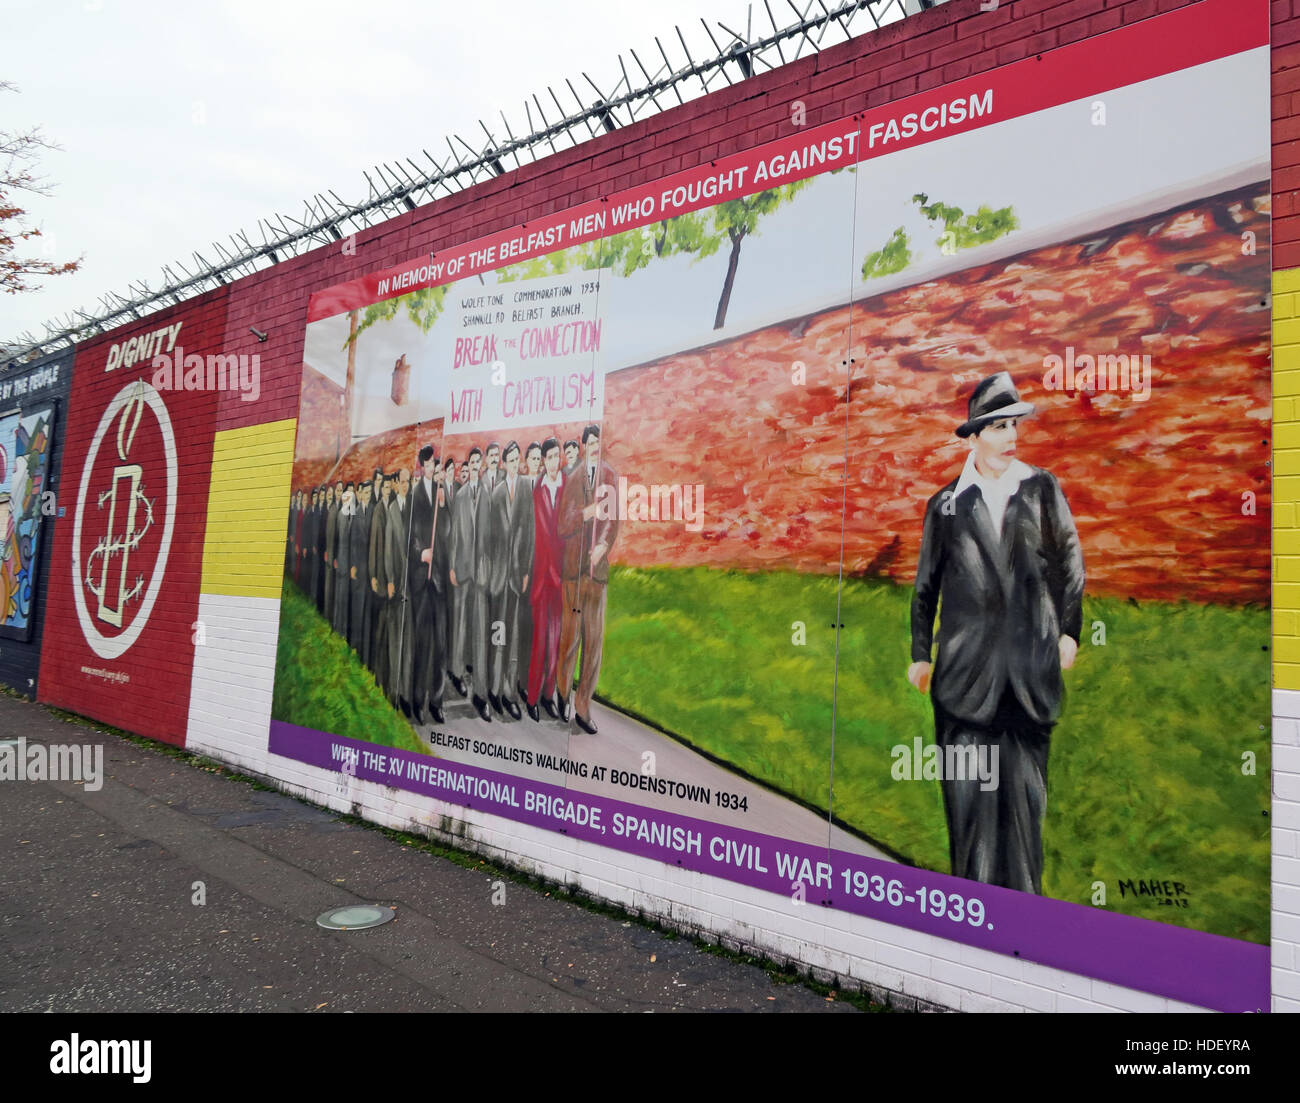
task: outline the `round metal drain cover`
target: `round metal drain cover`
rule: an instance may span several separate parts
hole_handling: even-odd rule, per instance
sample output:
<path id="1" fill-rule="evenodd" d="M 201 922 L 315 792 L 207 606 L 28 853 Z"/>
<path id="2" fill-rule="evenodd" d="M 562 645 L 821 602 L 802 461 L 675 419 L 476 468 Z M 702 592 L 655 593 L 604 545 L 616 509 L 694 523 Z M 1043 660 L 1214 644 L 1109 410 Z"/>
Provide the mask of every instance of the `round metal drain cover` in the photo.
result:
<path id="1" fill-rule="evenodd" d="M 317 922 L 320 927 L 332 930 L 350 930 L 365 929 L 385 924 L 395 918 L 395 909 L 372 905 L 351 905 L 327 911 L 318 916 Z"/>

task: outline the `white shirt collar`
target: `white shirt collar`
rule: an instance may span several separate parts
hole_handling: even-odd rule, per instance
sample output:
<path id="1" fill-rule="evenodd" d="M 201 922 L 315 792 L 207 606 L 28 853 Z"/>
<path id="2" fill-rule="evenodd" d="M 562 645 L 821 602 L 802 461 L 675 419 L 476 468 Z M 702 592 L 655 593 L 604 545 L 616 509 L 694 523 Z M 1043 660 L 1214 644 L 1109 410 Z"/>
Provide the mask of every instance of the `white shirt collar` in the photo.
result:
<path id="1" fill-rule="evenodd" d="M 975 463 L 975 452 L 970 451 L 954 492 L 954 497 L 958 497 L 968 488 L 973 485 L 979 486 L 982 492 L 986 489 L 999 490 L 1008 497 L 1015 492 L 1020 482 L 1032 477 L 1034 469 L 1013 457 L 1006 471 L 998 479 L 989 479 L 979 473 Z"/>
<path id="2" fill-rule="evenodd" d="M 971 485 L 978 487 L 984 504 L 987 509 L 995 531 L 1001 537 L 1006 510 L 1010 500 L 1018 490 L 1020 483 L 1034 474 L 1032 468 L 1013 457 L 1006 471 L 998 479 L 989 479 L 979 472 L 975 463 L 975 454 L 972 449 L 957 485 L 954 498 L 958 497 Z"/>

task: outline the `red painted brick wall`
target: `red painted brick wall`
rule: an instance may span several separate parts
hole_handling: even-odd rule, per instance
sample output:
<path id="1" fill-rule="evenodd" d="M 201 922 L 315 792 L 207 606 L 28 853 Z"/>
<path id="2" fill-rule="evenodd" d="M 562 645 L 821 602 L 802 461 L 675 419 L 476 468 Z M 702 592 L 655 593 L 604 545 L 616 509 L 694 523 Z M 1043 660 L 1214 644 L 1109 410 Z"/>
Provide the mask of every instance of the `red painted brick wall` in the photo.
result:
<path id="1" fill-rule="evenodd" d="M 1300 265 L 1300 204 L 1296 198 L 1300 193 L 1300 0 L 1272 0 L 1272 68 L 1273 204 L 1273 270 L 1285 270 Z"/>
<path id="2" fill-rule="evenodd" d="M 78 347 L 66 426 L 59 502 L 66 512 L 54 528 L 38 699 L 162 741 L 183 745 L 186 731 L 208 499 L 217 393 L 205 391 L 160 391 L 174 434 L 177 478 L 174 528 L 159 594 L 135 643 L 118 658 L 103 657 L 89 645 L 75 605 L 72 553 L 76 508 L 93 436 L 113 397 L 134 380 L 152 381 L 155 372 L 148 359 L 106 371 L 110 346 L 180 321 L 174 352 L 205 355 L 220 351 L 225 333 L 227 291 L 223 289 L 109 333 Z M 127 445 L 124 458 L 117 455 L 119 416 L 109 427 L 93 460 L 92 488 L 84 504 L 80 578 L 87 574 L 87 550 L 108 531 L 110 507 L 97 502 L 96 490 L 106 487 L 115 464 L 134 463 L 142 465 L 142 492 L 152 501 L 156 526 L 129 563 L 128 584 L 143 576 L 146 590 L 158 562 L 153 542 L 160 535 L 167 503 L 166 470 L 154 417 L 145 411 L 137 427 L 139 445 Z M 106 637 L 120 634 L 95 616 L 96 600 L 84 591 L 90 623 Z M 123 632 L 143 611 L 142 599 L 123 603 Z M 117 536 L 125 531 L 124 494 L 114 507 L 113 529 Z M 88 673 L 83 667 L 113 675 Z"/>

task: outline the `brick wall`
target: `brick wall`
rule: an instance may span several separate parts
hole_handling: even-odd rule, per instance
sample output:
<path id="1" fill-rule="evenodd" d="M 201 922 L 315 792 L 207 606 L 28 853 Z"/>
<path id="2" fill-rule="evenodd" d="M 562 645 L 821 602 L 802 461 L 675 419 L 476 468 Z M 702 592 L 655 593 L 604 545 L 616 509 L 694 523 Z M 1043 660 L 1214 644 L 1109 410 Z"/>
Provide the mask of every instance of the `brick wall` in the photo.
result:
<path id="1" fill-rule="evenodd" d="M 289 260 L 235 286 L 230 315 L 231 339 L 245 340 L 249 324 L 272 334 L 261 350 L 265 361 L 285 370 L 282 416 L 293 416 L 307 301 L 310 293 L 418 256 L 471 240 L 797 131 L 791 120 L 795 100 L 803 103 L 809 128 L 963 77 L 979 74 L 1048 49 L 1192 4 L 1195 0 L 1006 0 L 993 12 L 981 12 L 979 0 L 955 1 L 693 101 L 480 184 L 359 233 L 349 256 L 341 242 Z"/>
<path id="2" fill-rule="evenodd" d="M 1300 1 L 1274 0 L 1272 8 L 1272 66 L 1274 339 L 1274 576 L 1273 599 L 1274 610 L 1273 887 L 1272 946 L 1274 1010 L 1300 1011 L 1300 518 L 1300 321 L 1300 151 Z"/>
<path id="3" fill-rule="evenodd" d="M 980 0 L 953 2 L 549 157 L 241 281 L 230 289 L 223 350 L 259 354 L 261 398 L 254 404 L 223 395 L 216 413 L 217 457 L 212 466 L 212 508 L 228 518 L 240 514 L 222 487 L 253 481 L 257 495 L 275 500 L 280 519 L 250 509 L 247 560 L 241 565 L 238 544 L 204 561 L 199 617 L 210 629 L 195 658 L 188 722 L 188 745 L 277 778 L 287 789 L 344 810 L 359 805 L 377 821 L 439 834 L 442 817 L 450 816 L 467 830 L 455 840 L 679 924 L 912 997 L 971 1010 L 1173 1010 L 1175 1002 L 898 928 L 826 912 L 798 923 L 757 893 L 656 863 L 567 840 L 522 825 L 346 779 L 268 755 L 265 744 L 279 607 L 261 583 L 276 524 L 282 539 L 293 421 L 297 415 L 307 301 L 312 292 L 789 134 L 795 101 L 803 103 L 807 125 L 817 125 L 1191 4 L 1196 0 L 1005 0 L 992 12 L 980 11 Z M 1275 754 L 1275 1006 L 1300 1010 L 1296 944 L 1300 943 L 1300 763 L 1300 538 L 1294 513 L 1300 494 L 1283 481 L 1285 448 L 1300 455 L 1300 319 L 1298 271 L 1278 276 L 1279 341 L 1277 511 L 1279 586 L 1288 555 L 1295 555 L 1295 587 L 1277 594 L 1278 715 Z M 1275 267 L 1300 266 L 1300 214 L 1291 206 L 1300 171 L 1300 75 L 1300 0 L 1274 3 L 1276 186 Z M 252 326 L 269 334 L 264 344 L 249 332 Z"/>

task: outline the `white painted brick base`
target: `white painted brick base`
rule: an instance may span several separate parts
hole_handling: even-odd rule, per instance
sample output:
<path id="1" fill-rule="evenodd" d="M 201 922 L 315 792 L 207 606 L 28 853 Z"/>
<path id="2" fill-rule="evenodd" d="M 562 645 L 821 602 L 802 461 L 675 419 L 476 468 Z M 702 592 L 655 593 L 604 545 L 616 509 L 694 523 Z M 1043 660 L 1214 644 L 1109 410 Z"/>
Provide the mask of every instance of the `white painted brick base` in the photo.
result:
<path id="1" fill-rule="evenodd" d="M 810 905 L 796 906 L 786 897 L 578 840 L 539 828 L 367 782 L 349 779 L 348 789 L 340 791 L 334 774 L 284 759 L 269 760 L 283 788 L 306 799 L 346 812 L 359 805 L 363 817 L 392 828 L 424 834 L 636 911 L 686 933 L 703 935 L 730 947 L 860 985 L 882 1000 L 888 996 L 904 1007 L 918 1001 L 966 1011 L 1195 1011 L 1199 1008 L 956 943 L 913 930 Z M 451 834 L 435 827 L 445 815 L 457 824 Z"/>
<path id="2" fill-rule="evenodd" d="M 1271 929 L 1272 947 L 1271 968 L 1272 1010 L 1276 1012 L 1300 1012 L 1300 691 L 1273 690 L 1272 800 L 1272 894 Z"/>

